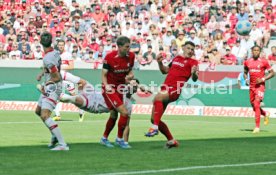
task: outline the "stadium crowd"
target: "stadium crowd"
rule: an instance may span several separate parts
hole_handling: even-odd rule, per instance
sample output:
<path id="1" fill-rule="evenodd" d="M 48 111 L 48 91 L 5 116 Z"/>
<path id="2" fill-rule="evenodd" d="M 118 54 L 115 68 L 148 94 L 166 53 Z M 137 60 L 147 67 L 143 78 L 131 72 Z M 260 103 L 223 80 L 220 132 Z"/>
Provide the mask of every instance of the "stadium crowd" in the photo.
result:
<path id="1" fill-rule="evenodd" d="M 80 4 L 73 0 L 69 3 L 65 0 L 0 0 L 0 59 L 22 60 L 38 60 L 43 58 L 44 52 L 39 40 L 40 34 L 44 31 L 49 31 L 54 37 L 55 43 L 60 40 L 65 40 L 65 53 L 75 61 L 93 62 L 96 69 L 107 53 L 116 48 L 116 39 L 120 34 L 131 38 L 131 49 L 136 55 L 136 62 L 138 66 L 149 65 L 154 61 L 159 53 L 163 54 L 164 62 L 170 62 L 173 57 L 182 52 L 181 46 L 187 41 L 192 41 L 196 44 L 195 58 L 202 63 L 207 63 L 212 66 L 221 64 L 228 65 L 242 64 L 245 59 L 251 54 L 250 49 L 255 43 L 263 47 L 268 47 L 270 38 L 276 35 L 276 4 L 275 0 L 162 0 L 101 0 L 90 0 L 89 3 Z M 239 36 L 235 30 L 235 26 L 239 20 L 249 20 L 253 27 L 249 36 Z M 263 54 L 272 64 L 276 62 L 276 47 L 272 47 L 270 56 Z"/>

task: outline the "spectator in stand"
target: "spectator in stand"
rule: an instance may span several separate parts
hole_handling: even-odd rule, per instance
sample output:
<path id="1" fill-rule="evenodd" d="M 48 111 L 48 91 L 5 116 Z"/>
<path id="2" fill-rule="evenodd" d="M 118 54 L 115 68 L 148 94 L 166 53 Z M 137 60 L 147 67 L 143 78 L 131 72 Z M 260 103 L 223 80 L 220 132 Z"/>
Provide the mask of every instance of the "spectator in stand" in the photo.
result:
<path id="1" fill-rule="evenodd" d="M 107 37 L 106 40 L 106 44 L 105 44 L 103 49 L 105 53 L 106 51 L 107 55 L 109 53 L 112 51 L 112 38 L 111 37 Z"/>
<path id="2" fill-rule="evenodd" d="M 203 60 L 204 55 L 204 51 L 203 50 L 200 46 L 201 45 L 196 45 L 195 50 L 195 59 L 199 61 Z"/>
<path id="3" fill-rule="evenodd" d="M 243 63 L 247 58 L 247 54 L 248 56 L 246 48 L 241 45 L 240 42 L 242 41 L 238 40 L 237 39 L 236 44 L 235 43 L 231 50 L 231 53 L 236 56 L 238 65 L 243 65 Z"/>
<path id="4" fill-rule="evenodd" d="M 170 44 L 171 46 L 171 41 L 176 39 L 174 35 L 172 35 L 172 31 L 171 28 L 168 28 L 166 34 L 167 35 L 163 35 L 162 40 L 164 45 L 163 45 L 165 48 L 165 50 L 169 50 Z"/>
<path id="5" fill-rule="evenodd" d="M 250 39 L 254 41 L 257 45 L 261 47 L 262 45 L 263 34 L 261 30 L 258 28 L 257 27 L 257 22 L 253 22 L 252 25 L 252 29 L 249 35 L 250 35 Z"/>
<path id="6" fill-rule="evenodd" d="M 31 52 L 31 48 L 29 44 L 30 43 L 27 43 L 25 36 L 22 36 L 21 39 L 21 41 L 18 45 L 18 51 L 19 49 L 22 53 L 23 51 L 22 47 L 24 44 L 27 48 L 27 51 L 28 53 Z"/>
<path id="7" fill-rule="evenodd" d="M 9 52 L 9 59 L 14 60 L 20 60 L 22 57 L 22 53 L 19 49 L 18 51 L 18 45 L 15 41 L 12 45 L 12 50 L 13 51 Z"/>
<path id="8" fill-rule="evenodd" d="M 248 50 L 248 55 L 247 56 L 248 58 L 251 57 L 251 48 L 255 45 L 254 40 L 251 39 L 249 35 L 246 36 L 245 35 L 241 41 L 241 46 L 245 48 L 246 48 L 247 52 Z"/>
<path id="9" fill-rule="evenodd" d="M 188 40 L 185 36 L 185 31 L 184 30 L 180 30 L 178 33 L 178 35 L 176 39 L 176 43 L 178 47 L 178 50 L 181 50 L 183 44 Z"/>
<path id="10" fill-rule="evenodd" d="M 268 59 L 271 65 L 272 64 L 276 64 L 276 46 L 272 46 L 271 49 L 271 53 L 268 57 Z"/>
<path id="11" fill-rule="evenodd" d="M 140 64 L 143 65 L 150 65 L 153 60 L 156 59 L 156 55 L 153 51 L 152 53 L 152 46 L 150 45 L 149 44 L 147 52 L 144 53 L 143 56 L 142 60 L 140 60 Z"/>
<path id="12" fill-rule="evenodd" d="M 261 20 L 261 16 L 263 15 L 261 11 L 261 7 L 259 6 L 255 6 L 255 12 L 253 17 L 254 21 L 260 21 Z"/>
<path id="13" fill-rule="evenodd" d="M 262 15 L 261 18 L 261 19 L 257 24 L 257 28 L 261 30 L 263 35 L 263 37 L 261 41 L 261 45 L 262 43 L 261 47 L 266 47 L 267 49 L 268 43 L 269 41 L 271 36 L 270 29 L 270 25 L 265 16 L 266 15 Z"/>
<path id="14" fill-rule="evenodd" d="M 209 62 L 213 65 L 217 65 L 221 64 L 221 60 L 222 56 L 221 55 L 219 51 L 218 53 L 218 49 L 214 48 L 211 53 L 208 54 Z"/>
<path id="15" fill-rule="evenodd" d="M 217 22 L 215 16 L 213 16 L 215 15 L 211 16 L 210 20 L 206 25 L 207 29 L 210 34 L 216 29 Z"/>
<path id="16" fill-rule="evenodd" d="M 130 52 L 134 52 L 137 56 L 139 54 L 141 46 L 140 45 L 136 38 L 137 37 L 132 36 L 134 37 L 131 37 L 130 50 Z"/>
<path id="17" fill-rule="evenodd" d="M 218 8 L 216 4 L 216 1 L 215 0 L 211 0 L 210 10 L 210 14 L 211 16 L 215 16 L 217 14 Z"/>
<path id="18" fill-rule="evenodd" d="M 200 40 L 196 35 L 196 34 L 195 30 L 191 30 L 190 33 L 190 38 L 189 36 L 188 41 L 190 41 L 194 43 L 196 45 L 200 45 L 201 41 Z"/>
<path id="19" fill-rule="evenodd" d="M 238 12 L 237 17 L 238 21 L 247 20 L 248 20 L 248 14 L 249 13 L 245 12 L 245 8 L 243 7 L 241 7 L 239 13 Z"/>
<path id="20" fill-rule="evenodd" d="M 7 38 L 5 39 L 7 40 L 2 43 L 8 42 L 9 37 L 10 38 L 14 41 L 12 42 L 16 42 L 17 41 L 17 37 L 15 33 L 13 28 L 11 28 L 10 27 L 9 32 L 5 37 L 3 34 L 3 37 Z"/>
<path id="21" fill-rule="evenodd" d="M 35 48 L 35 50 L 34 50 L 32 58 L 36 60 L 42 60 L 44 56 L 44 51 L 43 53 L 41 45 L 36 45 Z"/>
<path id="22" fill-rule="evenodd" d="M 72 11 L 70 15 L 71 16 L 76 16 L 74 15 L 78 14 L 82 17 L 83 16 L 83 12 L 80 8 L 79 4 L 77 2 L 74 7 L 75 7 L 75 10 Z M 95 20 L 95 19 L 94 18 L 94 20 Z"/>
<path id="23" fill-rule="evenodd" d="M 146 42 L 142 43 L 141 48 L 141 53 L 143 56 L 145 52 L 146 53 L 148 51 L 148 47 L 149 45 L 152 46 L 152 41 L 150 37 L 147 37 L 146 40 Z"/>
<path id="24" fill-rule="evenodd" d="M 22 52 L 21 50 L 22 55 L 22 59 L 25 60 L 32 60 L 33 59 L 32 54 L 32 52 L 27 49 L 27 45 L 25 44 L 23 44 L 22 47 Z"/>
<path id="25" fill-rule="evenodd" d="M 231 49 L 232 48 L 228 47 L 226 49 L 226 55 L 223 55 L 225 56 L 221 59 L 221 63 L 225 65 L 236 65 L 237 63 L 237 59 L 235 55 L 231 54 Z"/>
<path id="26" fill-rule="evenodd" d="M 232 48 L 233 45 L 236 44 L 237 38 L 236 33 L 237 32 L 233 31 L 232 30 L 230 38 L 227 40 L 227 44 Z"/>

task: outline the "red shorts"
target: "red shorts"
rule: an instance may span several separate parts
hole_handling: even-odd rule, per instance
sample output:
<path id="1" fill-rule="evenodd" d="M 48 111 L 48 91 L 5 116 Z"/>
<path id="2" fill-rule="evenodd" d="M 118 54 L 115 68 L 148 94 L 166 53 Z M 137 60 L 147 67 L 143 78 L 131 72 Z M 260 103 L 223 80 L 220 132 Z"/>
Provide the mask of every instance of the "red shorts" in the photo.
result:
<path id="1" fill-rule="evenodd" d="M 176 87 L 171 87 L 167 85 L 162 85 L 161 90 L 163 91 L 167 91 L 169 95 L 169 99 L 171 103 L 172 102 L 176 101 L 179 97 L 181 93 L 181 89 L 177 89 Z"/>
<path id="2" fill-rule="evenodd" d="M 109 109 L 110 110 L 111 110 L 115 109 L 124 104 L 123 101 L 123 94 L 118 92 L 114 90 L 114 92 L 106 93 L 105 89 L 104 88 L 103 86 L 102 91 L 103 93 L 102 94 L 104 98 L 106 104 Z"/>
<path id="3" fill-rule="evenodd" d="M 260 86 L 256 88 L 250 88 L 250 103 L 253 104 L 256 98 L 258 98 L 262 101 L 264 97 L 265 88 L 264 86 Z"/>

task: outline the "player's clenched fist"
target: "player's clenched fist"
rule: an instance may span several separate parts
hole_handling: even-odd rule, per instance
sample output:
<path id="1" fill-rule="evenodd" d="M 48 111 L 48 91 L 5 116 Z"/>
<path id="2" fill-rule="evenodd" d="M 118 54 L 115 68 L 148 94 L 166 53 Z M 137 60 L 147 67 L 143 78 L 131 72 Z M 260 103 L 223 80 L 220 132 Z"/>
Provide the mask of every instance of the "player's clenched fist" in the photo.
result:
<path id="1" fill-rule="evenodd" d="M 157 56 L 157 58 L 156 58 L 158 63 L 162 63 L 163 58 L 163 54 L 161 53 L 160 52 Z"/>

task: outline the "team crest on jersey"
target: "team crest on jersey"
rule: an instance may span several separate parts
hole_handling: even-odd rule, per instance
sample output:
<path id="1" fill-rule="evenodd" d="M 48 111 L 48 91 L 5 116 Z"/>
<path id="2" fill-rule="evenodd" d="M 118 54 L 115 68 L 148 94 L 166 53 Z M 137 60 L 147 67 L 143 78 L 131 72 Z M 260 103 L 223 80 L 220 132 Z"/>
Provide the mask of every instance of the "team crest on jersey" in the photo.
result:
<path id="1" fill-rule="evenodd" d="M 112 102 L 115 104 L 113 105 L 117 105 L 117 102 L 116 101 Z"/>
<path id="2" fill-rule="evenodd" d="M 127 65 L 129 68 L 130 64 L 130 63 L 128 63 Z"/>

